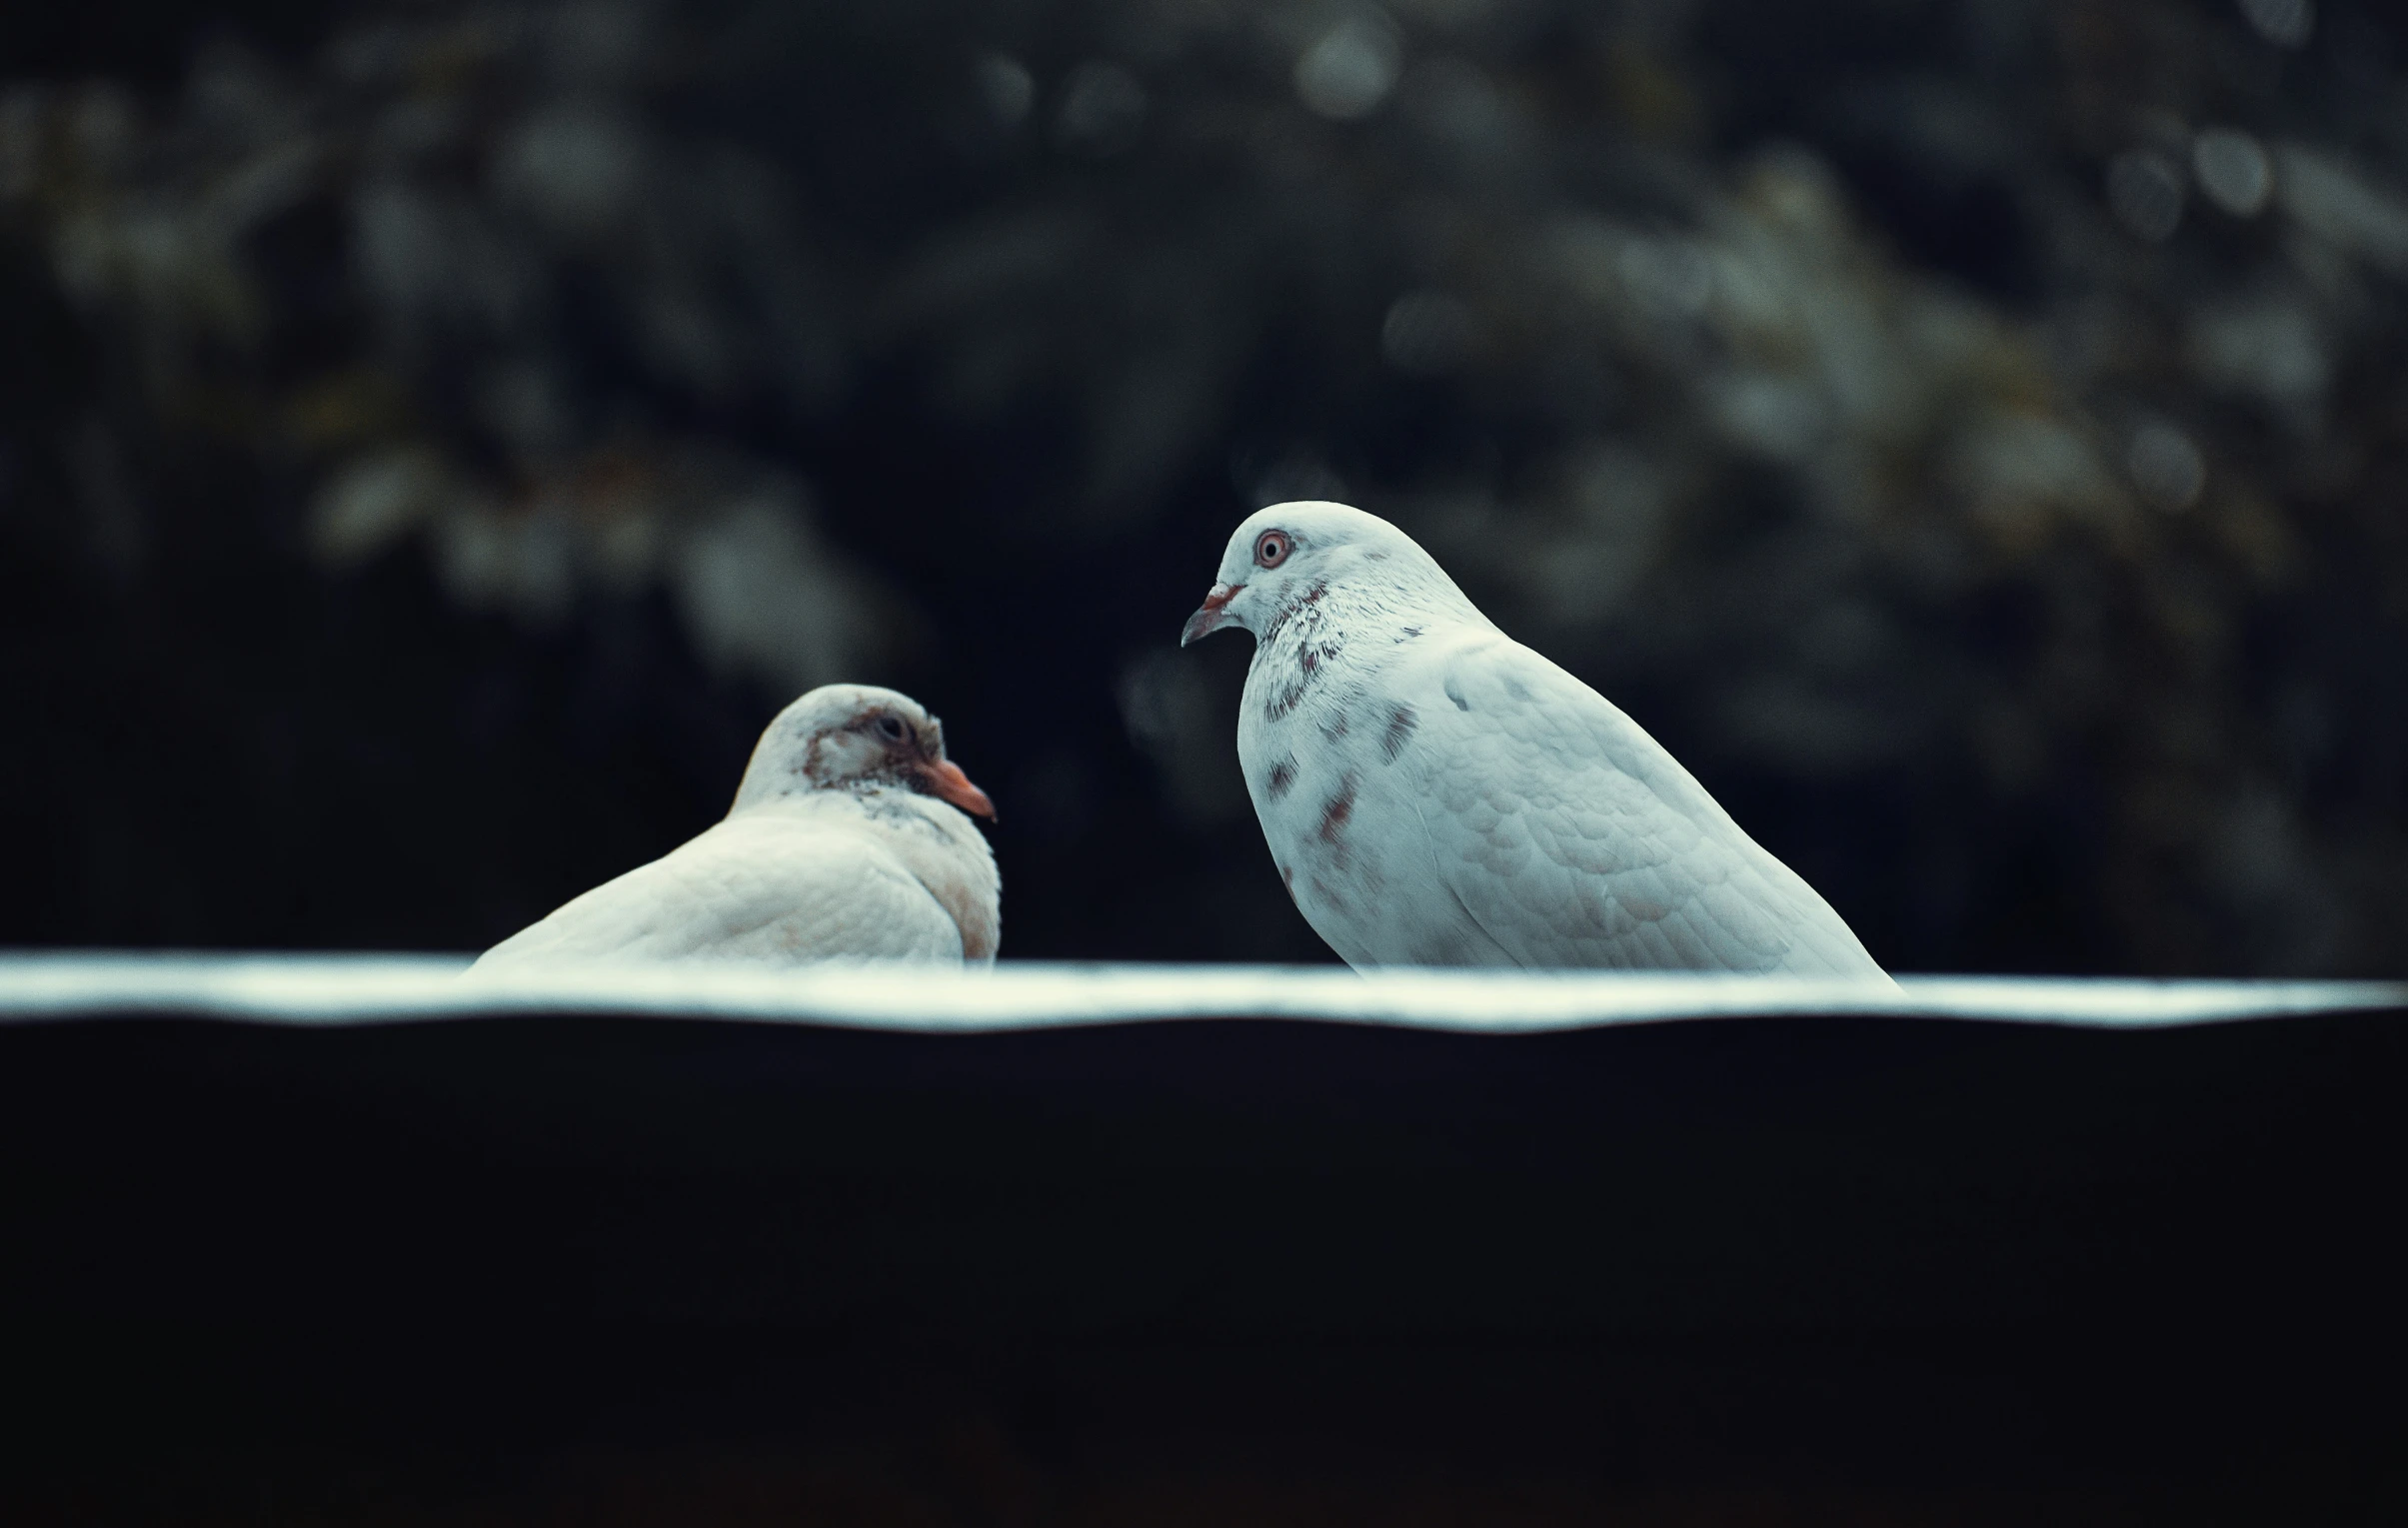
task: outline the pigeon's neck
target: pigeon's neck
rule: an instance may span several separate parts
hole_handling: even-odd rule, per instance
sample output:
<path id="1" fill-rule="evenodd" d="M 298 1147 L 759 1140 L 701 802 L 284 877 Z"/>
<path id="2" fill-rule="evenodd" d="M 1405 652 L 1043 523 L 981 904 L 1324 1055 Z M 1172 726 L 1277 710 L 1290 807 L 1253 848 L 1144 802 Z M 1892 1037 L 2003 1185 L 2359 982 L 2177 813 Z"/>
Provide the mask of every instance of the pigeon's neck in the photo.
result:
<path id="1" fill-rule="evenodd" d="M 1436 569 L 1390 579 L 1317 580 L 1303 587 L 1265 624 L 1257 639 L 1259 651 L 1299 659 L 1318 648 L 1364 648 L 1412 640 L 1435 627 L 1489 623 L 1464 595 Z"/>
<path id="2" fill-rule="evenodd" d="M 877 778 L 858 778 L 739 800 L 729 813 L 730 818 L 759 811 L 868 820 L 891 827 L 909 827 L 921 831 L 933 830 L 949 840 L 984 841 L 968 817 L 950 804 L 899 783 Z"/>
<path id="3" fill-rule="evenodd" d="M 1383 665 L 1398 652 L 1436 634 L 1470 625 L 1486 628 L 1491 625 L 1444 575 L 1431 569 L 1428 577 L 1318 581 L 1305 587 L 1263 627 L 1249 678 L 1249 692 L 1255 692 L 1265 722 L 1276 724 L 1302 706 L 1340 671 L 1371 671 Z"/>

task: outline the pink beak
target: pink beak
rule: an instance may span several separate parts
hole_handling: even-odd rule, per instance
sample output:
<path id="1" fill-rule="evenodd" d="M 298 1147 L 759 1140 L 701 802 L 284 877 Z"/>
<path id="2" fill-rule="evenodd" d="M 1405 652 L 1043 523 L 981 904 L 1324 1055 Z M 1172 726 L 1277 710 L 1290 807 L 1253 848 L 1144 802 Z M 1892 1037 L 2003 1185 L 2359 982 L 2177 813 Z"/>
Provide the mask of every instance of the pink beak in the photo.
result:
<path id="1" fill-rule="evenodd" d="M 1200 609 L 1191 617 L 1182 633 L 1181 644 L 1183 648 L 1220 628 L 1226 622 L 1225 607 L 1246 586 L 1218 583 L 1211 588 Z"/>
<path id="2" fill-rule="evenodd" d="M 921 773 L 928 783 L 932 793 L 963 810 L 992 820 L 996 818 L 996 812 L 990 797 L 970 779 L 962 768 L 949 761 L 940 760 L 921 764 Z"/>

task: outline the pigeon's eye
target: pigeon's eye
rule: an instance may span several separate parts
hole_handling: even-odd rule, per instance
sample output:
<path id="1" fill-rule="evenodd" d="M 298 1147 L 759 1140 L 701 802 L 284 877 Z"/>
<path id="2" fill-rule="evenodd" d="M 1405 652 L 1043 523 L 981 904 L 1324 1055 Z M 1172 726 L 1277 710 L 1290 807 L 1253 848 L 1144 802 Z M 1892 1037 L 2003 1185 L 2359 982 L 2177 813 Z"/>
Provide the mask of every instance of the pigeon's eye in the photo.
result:
<path id="1" fill-rule="evenodd" d="M 1291 549 L 1291 542 L 1285 534 L 1277 531 L 1267 531 L 1258 538 L 1254 550 L 1254 559 L 1257 565 L 1265 569 L 1277 568 L 1287 557 Z"/>
<path id="2" fill-rule="evenodd" d="M 877 730 L 887 741 L 900 743 L 905 739 L 906 731 L 900 720 L 891 716 L 878 718 Z"/>

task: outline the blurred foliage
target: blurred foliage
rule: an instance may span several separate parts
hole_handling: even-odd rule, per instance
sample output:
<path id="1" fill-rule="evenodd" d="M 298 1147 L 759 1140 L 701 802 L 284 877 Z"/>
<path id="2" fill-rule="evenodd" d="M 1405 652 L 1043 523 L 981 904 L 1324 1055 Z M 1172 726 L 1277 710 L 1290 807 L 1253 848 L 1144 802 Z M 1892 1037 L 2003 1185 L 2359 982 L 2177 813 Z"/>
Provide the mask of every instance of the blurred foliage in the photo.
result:
<path id="1" fill-rule="evenodd" d="M 0 97 L 0 229 L 29 372 L 0 405 L 0 537 L 54 601 L 8 619 L 13 665 L 108 603 L 156 612 L 199 573 L 381 612 L 344 640 L 365 652 L 471 631 L 412 684 L 473 693 L 480 665 L 531 663 L 686 697 L 630 726 L 711 740 L 669 771 L 519 730 L 514 774 L 416 762 L 330 786 L 328 819 L 355 823 L 381 789 L 416 789 L 432 836 L 409 918 L 155 911 L 89 877 L 0 937 L 477 943 L 707 820 L 766 707 L 827 678 L 897 679 L 948 713 L 958 755 L 1001 788 L 1009 953 L 1313 957 L 1254 843 L 1229 740 L 1237 656 L 1168 649 L 1237 517 L 1281 497 L 1343 497 L 1395 518 L 1430 546 L 1500 623 L 1623 703 L 1902 967 L 2395 973 L 2408 913 L 2408 717 L 2399 670 L 2408 558 L 2400 527 L 2408 390 L 2408 100 L 2380 11 L 2299 0 L 1847 0 L 1812 8 L 1759 0 L 1396 0 L 1387 7 L 1260 0 L 727 4 L 355 6 L 303 45 L 246 45 L 236 2 L 171 89 L 63 74 L 14 80 Z M 85 742 L 19 767 L 35 801 L 74 789 Z M 374 878 L 380 865 L 302 845 L 288 873 Z M 106 824 L 44 838 L 54 865 L 90 864 Z M 636 679 L 606 659 L 634 629 L 666 654 Z M 139 882 L 170 849 L 118 844 L 113 875 Z M 593 787 L 563 806 L 544 781 L 572 772 Z M 52 700 L 35 727 L 90 739 Z M 512 809 L 569 811 L 531 838 Z M 143 641 L 193 641 L 169 615 Z"/>

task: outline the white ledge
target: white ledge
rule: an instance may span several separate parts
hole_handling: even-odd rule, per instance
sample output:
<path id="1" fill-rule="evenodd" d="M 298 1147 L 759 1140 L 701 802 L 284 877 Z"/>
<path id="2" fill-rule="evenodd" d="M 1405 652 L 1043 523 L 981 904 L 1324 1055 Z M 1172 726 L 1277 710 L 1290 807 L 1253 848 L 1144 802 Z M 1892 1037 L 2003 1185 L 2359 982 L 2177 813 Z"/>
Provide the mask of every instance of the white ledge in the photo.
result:
<path id="1" fill-rule="evenodd" d="M 1904 976 L 1895 984 L 1690 974 L 1395 969 L 1361 976 L 1340 967 L 1007 963 L 989 972 L 897 964 L 828 965 L 792 971 L 700 966 L 617 966 L 463 975 L 468 957 L 0 953 L 0 1023 L 165 1013 L 308 1026 L 554 1014 L 581 1014 L 801 1023 L 916 1032 L 971 1032 L 1209 1017 L 1301 1019 L 1506 1034 L 1704 1017 L 1858 1015 L 1992 1020 L 2115 1028 L 2144 1028 L 2408 1006 L 2408 983 Z"/>

